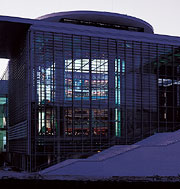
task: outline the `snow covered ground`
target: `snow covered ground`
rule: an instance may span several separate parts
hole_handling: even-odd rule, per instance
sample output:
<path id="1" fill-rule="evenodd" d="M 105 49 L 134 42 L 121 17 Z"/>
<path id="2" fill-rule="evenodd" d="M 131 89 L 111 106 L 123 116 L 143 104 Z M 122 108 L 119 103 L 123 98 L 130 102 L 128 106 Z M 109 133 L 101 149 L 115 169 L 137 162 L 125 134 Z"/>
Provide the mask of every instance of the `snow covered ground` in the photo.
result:
<path id="1" fill-rule="evenodd" d="M 165 133 L 158 133 L 133 145 L 120 145 L 114 146 L 110 148 L 92 156 L 86 159 L 70 159 L 55 165 L 38 173 L 44 177 L 52 177 L 67 176 L 81 177 L 104 178 L 108 178 L 116 176 L 139 176 L 137 177 L 146 176 L 153 176 L 157 175 L 162 176 L 180 176 L 180 130 L 175 132 Z"/>

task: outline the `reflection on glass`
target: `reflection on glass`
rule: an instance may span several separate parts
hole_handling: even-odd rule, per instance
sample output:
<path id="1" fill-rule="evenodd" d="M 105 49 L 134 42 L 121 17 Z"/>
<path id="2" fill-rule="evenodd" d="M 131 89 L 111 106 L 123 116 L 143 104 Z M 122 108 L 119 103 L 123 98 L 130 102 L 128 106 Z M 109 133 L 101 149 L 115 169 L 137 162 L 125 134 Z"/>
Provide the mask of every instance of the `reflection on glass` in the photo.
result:
<path id="1" fill-rule="evenodd" d="M 43 104 L 53 102 L 55 94 L 55 87 L 56 89 L 55 82 L 55 63 L 51 64 L 53 65 L 49 65 L 48 63 L 47 67 L 40 66 L 38 67 L 37 76 L 37 88 L 38 102 L 39 104 Z"/>

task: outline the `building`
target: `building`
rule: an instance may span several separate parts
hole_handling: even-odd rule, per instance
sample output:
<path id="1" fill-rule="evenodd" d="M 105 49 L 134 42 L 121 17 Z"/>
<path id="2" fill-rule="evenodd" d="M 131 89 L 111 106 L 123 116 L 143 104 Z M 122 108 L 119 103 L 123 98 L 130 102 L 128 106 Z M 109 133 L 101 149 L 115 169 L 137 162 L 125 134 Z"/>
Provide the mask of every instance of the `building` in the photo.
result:
<path id="1" fill-rule="evenodd" d="M 180 128 L 180 93 L 179 89 L 180 79 L 180 38 L 154 34 L 152 26 L 143 20 L 133 17 L 114 13 L 87 11 L 73 11 L 49 14 L 37 19 L 29 19 L 0 16 L 0 57 L 9 59 L 8 94 L 8 120 L 7 147 L 8 161 L 24 170 L 35 171 L 69 158 L 86 157 L 116 144 L 132 144 L 158 132 L 174 131 Z"/>
<path id="2" fill-rule="evenodd" d="M 2 77 L 1 76 L 0 85 L 0 166 L 2 166 L 6 158 L 6 152 L 7 144 L 6 146 L 7 140 L 6 135 L 7 137 L 7 132 L 8 110 L 8 105 L 7 107 L 8 101 L 7 103 L 8 99 L 8 68 L 7 68 L 4 73 Z"/>
<path id="3" fill-rule="evenodd" d="M 7 82 L 9 81 L 6 80 L 0 80 L 0 153 L 2 153 L 6 151 L 6 137 L 7 121 L 8 114 L 7 105 L 7 101 L 8 97 L 7 96 L 8 92 L 7 88 L 8 84 Z"/>

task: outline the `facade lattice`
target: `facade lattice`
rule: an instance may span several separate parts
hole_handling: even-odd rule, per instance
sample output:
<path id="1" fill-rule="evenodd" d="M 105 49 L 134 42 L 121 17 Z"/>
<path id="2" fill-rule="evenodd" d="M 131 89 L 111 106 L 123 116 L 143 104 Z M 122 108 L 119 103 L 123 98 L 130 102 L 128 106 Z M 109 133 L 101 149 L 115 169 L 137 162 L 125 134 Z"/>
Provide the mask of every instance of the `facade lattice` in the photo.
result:
<path id="1" fill-rule="evenodd" d="M 131 26 L 117 25 L 126 20 L 122 15 L 119 22 L 114 16 L 115 23 L 104 24 L 96 21 L 95 17 L 91 18 L 92 22 L 79 20 L 80 14 L 71 13 L 79 19 L 69 19 L 68 14 L 62 19 L 63 15 L 45 17 L 32 24 L 25 28 L 24 35 L 18 38 L 19 44 L 13 51 L 9 64 L 8 97 L 8 143 L 7 147 L 9 159 L 13 164 L 26 170 L 35 171 L 69 158 L 78 158 L 85 157 L 117 144 L 132 144 L 158 132 L 165 132 L 177 130 L 180 126 L 180 39 L 174 37 L 155 35 L 150 26 L 135 19 L 131 23 L 127 20 L 126 24 Z M 84 20 L 90 13 L 85 13 Z M 105 17 L 110 16 L 103 13 Z M 101 13 L 92 13 L 96 15 Z"/>

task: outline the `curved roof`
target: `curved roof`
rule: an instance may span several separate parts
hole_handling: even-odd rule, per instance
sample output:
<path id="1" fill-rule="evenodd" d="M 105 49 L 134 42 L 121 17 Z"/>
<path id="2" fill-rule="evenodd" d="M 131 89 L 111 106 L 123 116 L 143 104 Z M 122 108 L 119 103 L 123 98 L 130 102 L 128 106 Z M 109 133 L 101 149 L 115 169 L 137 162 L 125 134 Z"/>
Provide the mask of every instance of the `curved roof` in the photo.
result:
<path id="1" fill-rule="evenodd" d="M 116 13 L 91 11 L 69 11 L 67 12 L 62 12 L 49 14 L 42 16 L 38 18 L 37 19 L 50 22 L 58 22 L 61 20 L 59 19 L 65 18 L 79 20 L 95 22 L 100 22 L 108 24 L 114 24 L 126 26 L 130 27 L 134 27 L 143 28 L 145 33 L 154 33 L 153 31 L 153 27 L 148 23 L 138 18 L 121 14 Z"/>

